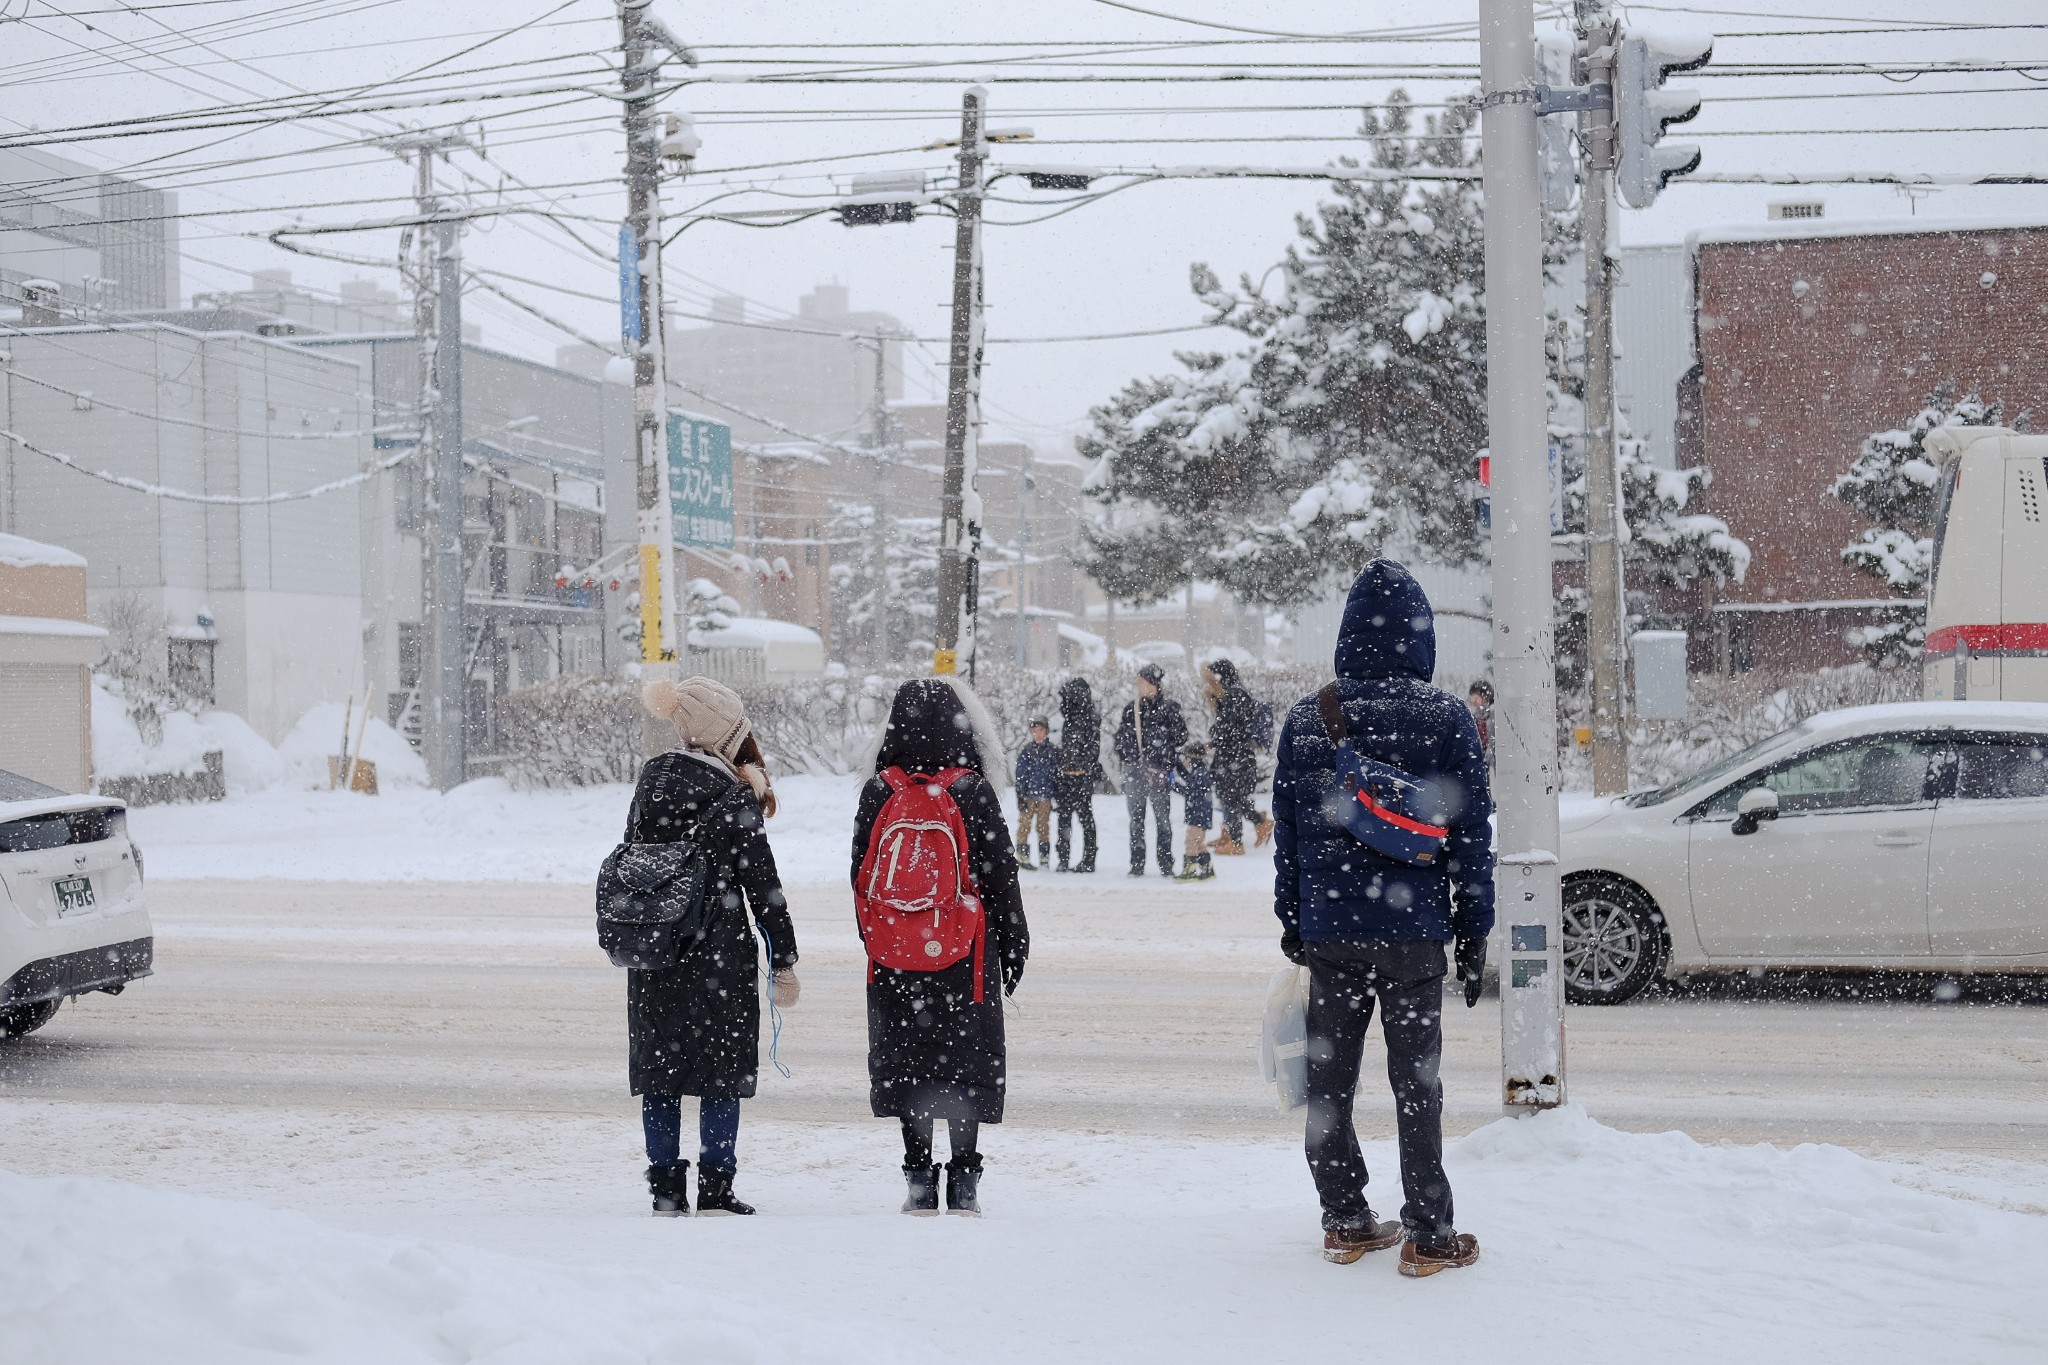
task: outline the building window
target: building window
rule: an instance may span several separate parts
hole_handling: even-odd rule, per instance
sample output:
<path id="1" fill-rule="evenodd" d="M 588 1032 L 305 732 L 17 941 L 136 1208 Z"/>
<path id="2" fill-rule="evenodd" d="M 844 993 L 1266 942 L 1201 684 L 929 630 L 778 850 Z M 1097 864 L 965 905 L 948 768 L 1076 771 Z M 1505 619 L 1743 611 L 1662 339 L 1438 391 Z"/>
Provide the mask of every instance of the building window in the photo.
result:
<path id="1" fill-rule="evenodd" d="M 208 706 L 215 705 L 215 640 L 201 638 L 171 638 L 168 643 L 168 675 L 172 692 L 182 699 Z"/>
<path id="2" fill-rule="evenodd" d="M 421 623 L 401 622 L 398 626 L 398 684 L 401 690 L 414 691 L 419 685 L 422 669 L 422 653 L 423 639 Z"/>

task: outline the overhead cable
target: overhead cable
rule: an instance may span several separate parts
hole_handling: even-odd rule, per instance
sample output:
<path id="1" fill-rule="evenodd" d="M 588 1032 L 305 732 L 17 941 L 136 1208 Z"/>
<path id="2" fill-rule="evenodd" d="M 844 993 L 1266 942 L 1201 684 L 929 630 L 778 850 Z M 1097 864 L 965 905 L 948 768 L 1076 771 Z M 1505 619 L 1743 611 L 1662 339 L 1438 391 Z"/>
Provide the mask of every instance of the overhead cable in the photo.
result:
<path id="1" fill-rule="evenodd" d="M 410 458 L 416 453 L 416 448 L 410 448 L 378 461 L 363 471 L 304 490 L 251 496 L 194 493 L 102 470 L 91 469 L 69 455 L 44 448 L 10 430 L 0 430 L 1 438 L 83 475 L 133 491 L 164 500 L 219 506 L 264 506 L 311 499 L 356 486 Z"/>

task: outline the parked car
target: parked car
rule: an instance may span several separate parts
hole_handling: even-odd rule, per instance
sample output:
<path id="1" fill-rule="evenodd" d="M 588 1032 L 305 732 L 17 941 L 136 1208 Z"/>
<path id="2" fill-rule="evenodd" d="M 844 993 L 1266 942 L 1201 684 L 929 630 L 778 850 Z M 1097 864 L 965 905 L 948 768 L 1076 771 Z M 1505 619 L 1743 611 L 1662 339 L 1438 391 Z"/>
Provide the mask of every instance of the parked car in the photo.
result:
<path id="1" fill-rule="evenodd" d="M 94 990 L 117 995 L 129 982 L 152 973 L 153 931 L 144 906 L 142 857 L 127 833 L 125 802 L 102 796 L 72 795 L 0 769 L 0 1037 L 20 1037 L 46 1024 L 66 998 Z"/>
<path id="2" fill-rule="evenodd" d="M 1563 957 L 1567 998 L 1577 1003 L 1620 1003 L 1661 975 L 1752 968 L 1890 969 L 1949 972 L 2048 972 L 2048 864 L 2042 834 L 2048 827 L 2048 703 L 1946 701 L 1872 706 L 1821 714 L 1664 788 L 1567 805 L 1562 819 Z"/>

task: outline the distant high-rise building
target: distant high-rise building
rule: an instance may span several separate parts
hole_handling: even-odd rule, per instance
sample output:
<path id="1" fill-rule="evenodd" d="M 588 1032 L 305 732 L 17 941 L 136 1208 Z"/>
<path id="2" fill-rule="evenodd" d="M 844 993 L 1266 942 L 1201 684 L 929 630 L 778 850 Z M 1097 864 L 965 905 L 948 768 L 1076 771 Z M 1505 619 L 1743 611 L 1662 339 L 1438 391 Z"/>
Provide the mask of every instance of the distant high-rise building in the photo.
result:
<path id="1" fill-rule="evenodd" d="M 0 149 L 0 306 L 27 304 L 47 321 L 53 284 L 56 313 L 62 321 L 176 307 L 181 300 L 176 195 L 35 149 Z"/>

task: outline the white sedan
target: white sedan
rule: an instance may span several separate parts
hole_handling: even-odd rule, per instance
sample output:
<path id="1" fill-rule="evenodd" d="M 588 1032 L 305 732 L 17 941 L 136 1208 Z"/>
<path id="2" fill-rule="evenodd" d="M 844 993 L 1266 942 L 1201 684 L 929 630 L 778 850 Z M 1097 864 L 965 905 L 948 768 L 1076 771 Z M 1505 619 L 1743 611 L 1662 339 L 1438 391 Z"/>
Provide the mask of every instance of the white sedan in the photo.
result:
<path id="1" fill-rule="evenodd" d="M 91 991 L 120 992 L 128 982 L 151 973 L 154 934 L 142 900 L 142 859 L 126 833 L 126 804 L 108 797 L 69 794 L 0 769 L 0 1038 L 14 1038 L 39 1028 L 53 1016 L 65 998 Z"/>
<path id="2" fill-rule="evenodd" d="M 1849 709 L 1819 715 L 1665 788 L 1566 805 L 1562 821 L 1563 953 L 1567 997 L 1577 1003 L 1620 1003 L 1659 977 L 1728 969 L 1811 968 L 2013 972 L 2048 972 L 2048 704 L 1989 701 L 1910 703 Z"/>

